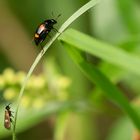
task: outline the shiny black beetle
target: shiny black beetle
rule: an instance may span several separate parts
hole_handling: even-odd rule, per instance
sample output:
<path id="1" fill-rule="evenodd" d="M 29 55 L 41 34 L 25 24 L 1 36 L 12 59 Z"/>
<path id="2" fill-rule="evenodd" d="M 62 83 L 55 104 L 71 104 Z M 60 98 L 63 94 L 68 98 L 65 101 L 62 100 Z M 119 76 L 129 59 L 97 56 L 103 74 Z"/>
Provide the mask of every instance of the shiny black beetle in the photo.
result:
<path id="1" fill-rule="evenodd" d="M 34 37 L 35 44 L 38 46 L 40 43 L 44 41 L 46 37 L 49 33 L 49 31 L 50 33 L 52 29 L 56 31 L 57 33 L 58 31 L 53 27 L 55 23 L 56 25 L 57 21 L 54 19 L 49 19 L 47 20 L 46 20 L 40 24 L 36 30 Z M 58 18 L 60 15 L 57 16 L 57 17 Z"/>

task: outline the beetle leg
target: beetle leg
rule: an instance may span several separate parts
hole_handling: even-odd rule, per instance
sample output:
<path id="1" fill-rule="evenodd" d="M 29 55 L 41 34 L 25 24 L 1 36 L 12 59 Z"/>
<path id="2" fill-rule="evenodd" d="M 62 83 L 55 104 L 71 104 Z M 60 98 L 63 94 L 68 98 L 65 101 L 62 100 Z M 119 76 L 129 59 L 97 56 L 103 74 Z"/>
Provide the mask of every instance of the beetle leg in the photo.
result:
<path id="1" fill-rule="evenodd" d="M 10 120 L 11 124 L 13 121 L 13 119 L 11 117 Z"/>
<path id="2" fill-rule="evenodd" d="M 15 112 L 11 110 L 10 110 L 13 114 Z"/>
<path id="3" fill-rule="evenodd" d="M 43 55 L 44 51 L 44 47 L 40 44 L 41 50 Z"/>
<path id="4" fill-rule="evenodd" d="M 60 33 L 57 29 L 53 27 L 53 30 L 58 33 Z"/>
<path id="5" fill-rule="evenodd" d="M 14 118 L 13 114 L 11 114 L 11 117 Z"/>
<path id="6" fill-rule="evenodd" d="M 48 34 L 47 36 L 50 38 L 52 37 Z"/>
<path id="7" fill-rule="evenodd" d="M 41 50 L 43 55 L 44 52 L 44 49 Z"/>
<path id="8" fill-rule="evenodd" d="M 10 118 L 10 122 L 11 122 L 13 126 L 14 124 L 14 122 L 12 118 Z"/>

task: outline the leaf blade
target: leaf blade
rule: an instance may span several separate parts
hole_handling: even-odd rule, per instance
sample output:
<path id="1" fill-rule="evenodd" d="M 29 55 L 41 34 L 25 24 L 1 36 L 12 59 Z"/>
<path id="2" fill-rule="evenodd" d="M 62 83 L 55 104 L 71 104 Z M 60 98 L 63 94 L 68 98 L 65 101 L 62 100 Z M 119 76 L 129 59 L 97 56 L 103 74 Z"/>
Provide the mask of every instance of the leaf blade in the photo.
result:
<path id="1" fill-rule="evenodd" d="M 62 41 L 64 41 L 69 44 L 83 51 L 85 51 L 102 59 L 114 65 L 118 66 L 135 74 L 140 75 L 140 59 L 139 57 L 129 53 L 123 50 L 112 45 L 110 45 L 95 39 L 90 37 L 89 36 L 72 29 L 69 29 L 62 35 L 58 38 Z"/>
<path id="2" fill-rule="evenodd" d="M 120 107 L 123 111 L 127 113 L 127 114 L 131 119 L 137 129 L 140 130 L 140 117 L 139 115 L 133 108 L 129 103 L 127 99 L 119 89 L 118 91 L 118 88 L 112 84 L 108 78 L 93 65 L 90 64 L 86 62 L 84 58 L 80 52 L 72 46 L 72 48 L 69 44 L 62 42 L 68 52 L 74 61 L 85 74 L 89 79 L 103 90 L 106 96 L 110 99 L 115 103 L 120 106 Z"/>

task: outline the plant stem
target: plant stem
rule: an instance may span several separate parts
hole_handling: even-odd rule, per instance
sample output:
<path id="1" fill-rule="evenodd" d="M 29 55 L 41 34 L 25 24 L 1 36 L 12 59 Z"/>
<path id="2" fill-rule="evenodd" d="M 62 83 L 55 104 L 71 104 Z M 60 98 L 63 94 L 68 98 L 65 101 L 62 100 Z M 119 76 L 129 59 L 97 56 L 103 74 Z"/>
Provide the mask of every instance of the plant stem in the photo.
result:
<path id="1" fill-rule="evenodd" d="M 17 117 L 19 108 L 23 94 L 28 81 L 33 71 L 43 56 L 47 50 L 52 44 L 61 34 L 68 26 L 80 16 L 88 10 L 94 6 L 100 1 L 98 0 L 92 0 L 88 2 L 88 3 L 83 6 L 78 10 L 67 20 L 66 21 L 60 28 L 57 33 L 53 36 L 51 40 L 44 46 L 43 50 L 39 53 L 34 62 L 29 70 L 29 71 L 23 82 L 19 95 L 17 102 L 17 105 L 15 113 L 15 118 L 13 128 L 13 140 L 16 140 L 16 129 Z"/>

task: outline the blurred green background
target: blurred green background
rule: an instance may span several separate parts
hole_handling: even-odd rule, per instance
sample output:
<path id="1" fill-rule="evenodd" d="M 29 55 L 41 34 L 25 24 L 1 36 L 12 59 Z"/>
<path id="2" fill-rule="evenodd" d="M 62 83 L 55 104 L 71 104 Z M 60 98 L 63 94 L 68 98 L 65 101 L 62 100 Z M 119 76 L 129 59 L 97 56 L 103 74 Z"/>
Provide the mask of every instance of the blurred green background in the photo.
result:
<path id="1" fill-rule="evenodd" d="M 22 99 L 18 120 L 17 136 L 19 140 L 23 140 L 27 139 L 34 140 L 119 140 L 130 140 L 133 138 L 134 130 L 133 126 L 130 121 L 117 106 L 113 104 L 105 97 L 100 89 L 91 83 L 75 65 L 61 44 L 57 40 L 49 49 L 35 70 L 29 81 Z M 3 125 L 5 105 L 11 102 L 11 110 L 14 109 L 14 103 L 17 99 L 21 84 L 24 78 L 35 58 L 41 49 L 34 44 L 33 37 L 37 26 L 44 20 L 57 17 L 58 13 L 63 15 L 58 19 L 58 23 L 55 27 L 58 29 L 63 22 L 84 4 L 88 2 L 88 0 L 39 0 L 26 0 L 22 1 L 16 0 L 1 0 L 0 3 L 0 94 L 0 140 L 11 140 L 11 131 L 6 130 Z M 140 30 L 140 4 L 138 0 L 102 0 L 97 6 L 83 15 L 74 22 L 71 27 L 111 44 L 118 46 L 128 52 L 139 56 L 140 52 L 140 42 L 139 38 Z M 140 81 L 138 76 L 123 70 L 88 54 L 86 54 L 88 60 L 98 66 L 102 72 L 110 78 L 114 84 L 118 86 L 130 100 L 139 104 L 138 96 L 140 91 Z M 50 39 L 48 37 L 45 42 Z M 50 34 L 53 36 L 54 32 Z"/>

